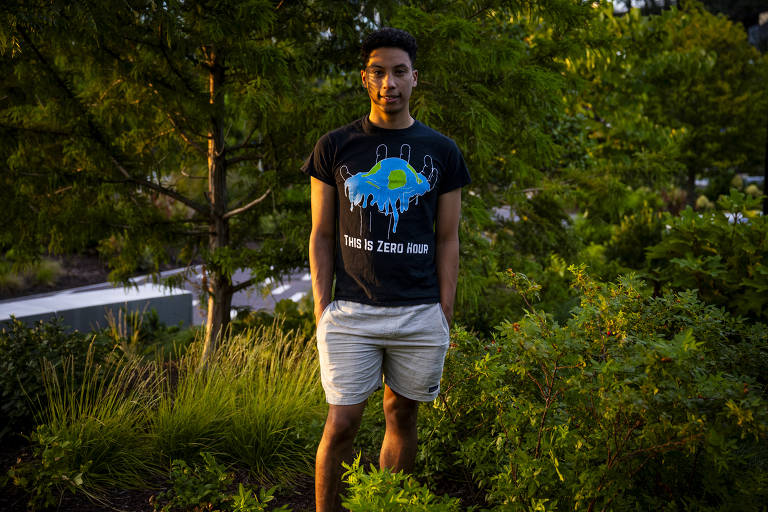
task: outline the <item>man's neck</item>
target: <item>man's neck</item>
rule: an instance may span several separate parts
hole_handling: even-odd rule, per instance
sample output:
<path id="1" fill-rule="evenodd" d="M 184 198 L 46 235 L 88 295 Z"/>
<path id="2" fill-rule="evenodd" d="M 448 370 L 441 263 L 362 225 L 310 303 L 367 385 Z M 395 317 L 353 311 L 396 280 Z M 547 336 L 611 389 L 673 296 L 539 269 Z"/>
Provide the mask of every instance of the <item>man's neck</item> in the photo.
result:
<path id="1" fill-rule="evenodd" d="M 410 116 L 409 112 L 405 112 L 404 115 L 392 116 L 382 116 L 374 114 L 374 112 L 370 112 L 368 118 L 370 123 L 377 127 L 385 129 L 404 129 L 410 127 L 416 121 Z"/>

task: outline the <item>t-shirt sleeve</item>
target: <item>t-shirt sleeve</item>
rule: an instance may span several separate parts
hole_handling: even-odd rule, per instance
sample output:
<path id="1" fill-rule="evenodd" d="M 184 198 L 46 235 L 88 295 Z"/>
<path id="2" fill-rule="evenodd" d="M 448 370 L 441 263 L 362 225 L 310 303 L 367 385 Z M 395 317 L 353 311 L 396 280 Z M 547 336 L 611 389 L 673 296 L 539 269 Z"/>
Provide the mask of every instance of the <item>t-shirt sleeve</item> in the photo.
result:
<path id="1" fill-rule="evenodd" d="M 438 194 L 443 194 L 451 191 L 457 188 L 463 187 L 469 184 L 471 180 L 465 161 L 461 152 L 454 142 L 451 141 L 446 160 L 446 166 L 443 178 L 440 181 L 438 187 Z"/>
<path id="2" fill-rule="evenodd" d="M 327 133 L 318 140 L 312 152 L 305 161 L 300 170 L 310 176 L 318 179 L 332 186 L 336 185 L 333 166 L 333 150 L 331 140 Z"/>

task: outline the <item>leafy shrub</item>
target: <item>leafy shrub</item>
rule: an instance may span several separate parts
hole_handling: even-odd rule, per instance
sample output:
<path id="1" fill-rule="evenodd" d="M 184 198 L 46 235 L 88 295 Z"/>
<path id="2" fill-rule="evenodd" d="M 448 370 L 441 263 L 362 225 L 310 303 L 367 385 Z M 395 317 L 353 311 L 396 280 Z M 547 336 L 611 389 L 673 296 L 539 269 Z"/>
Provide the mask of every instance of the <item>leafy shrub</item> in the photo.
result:
<path id="1" fill-rule="evenodd" d="M 342 478 L 349 484 L 346 494 L 342 500 L 342 505 L 351 512 L 399 512 L 404 510 L 411 511 L 436 512 L 458 512 L 462 510 L 458 499 L 444 496 L 437 496 L 426 487 L 420 484 L 411 476 L 401 472 L 393 473 L 387 469 L 378 469 L 372 466 L 367 474 L 360 465 L 359 455 L 351 466 L 343 463 L 346 471 Z"/>
<path id="2" fill-rule="evenodd" d="M 30 428 L 33 423 L 33 408 L 30 401 L 34 402 L 44 395 L 43 374 L 43 361 L 47 360 L 54 367 L 60 367 L 64 359 L 71 358 L 72 364 L 70 371 L 72 381 L 78 381 L 82 379 L 88 352 L 92 351 L 91 357 L 100 360 L 109 352 L 111 345 L 107 340 L 76 332 L 68 333 L 58 317 L 48 322 L 40 321 L 30 327 L 20 320 L 12 318 L 9 325 L 0 331 L 0 415 L 3 419 L 0 425 L 0 439 L 12 432 Z"/>
<path id="3" fill-rule="evenodd" d="M 62 439 L 59 435 L 53 434 L 48 426 L 40 426 L 29 437 L 34 463 L 20 464 L 15 465 L 8 471 L 8 475 L 14 485 L 27 491 L 29 495 L 28 505 L 31 510 L 44 509 L 56 504 L 59 500 L 62 492 L 69 492 L 73 494 L 79 491 L 83 491 L 83 476 L 90 468 L 90 461 L 79 463 L 73 460 L 75 453 L 81 448 L 81 440 Z"/>
<path id="4" fill-rule="evenodd" d="M 732 190 L 731 196 L 718 199 L 718 211 L 696 212 L 688 208 L 677 217 L 667 216 L 664 220 L 669 227 L 659 243 L 647 249 L 647 274 L 654 282 L 657 289 L 666 288 L 677 290 L 686 289 L 696 289 L 705 302 L 725 307 L 731 312 L 764 322 L 768 320 L 768 217 L 758 215 L 759 200 Z"/>
<path id="5" fill-rule="evenodd" d="M 515 250 L 523 254 L 527 254 L 539 259 L 546 259 L 553 253 L 566 257 L 572 255 L 575 251 L 577 242 L 569 228 L 571 223 L 559 198 L 550 192 L 541 192 L 533 195 L 528 201 L 522 201 L 514 206 L 517 220 L 505 223 L 512 233 Z"/>
<path id="6" fill-rule="evenodd" d="M 624 191 L 622 207 L 616 215 L 620 216 L 612 223 L 585 213 L 575 217 L 573 224 L 574 236 L 581 241 L 581 249 L 570 261 L 588 265 L 590 274 L 604 280 L 612 280 L 622 273 L 643 268 L 645 261 L 645 248 L 660 242 L 664 224 L 662 212 L 664 205 L 660 197 L 646 188 L 641 187 L 633 190 L 628 188 Z M 520 272 L 528 273 L 538 281 L 538 276 L 531 274 L 521 267 Z M 539 309 L 549 311 L 545 303 Z"/>
<path id="7" fill-rule="evenodd" d="M 768 415 L 763 368 L 768 361 L 768 338 L 764 325 L 753 326 L 703 302 L 692 292 L 669 293 L 653 299 L 635 278 L 622 278 L 614 284 L 595 283 L 579 269 L 573 269 L 581 304 L 563 326 L 531 305 L 541 287 L 519 274 L 508 274 L 509 283 L 527 302 L 529 312 L 520 322 L 504 322 L 493 339 L 485 340 L 457 328 L 445 365 L 442 393 L 433 408 L 423 408 L 418 466 L 421 476 L 472 485 L 485 492 L 488 507 L 501 510 L 584 508 L 593 509 L 648 509 L 652 508 L 755 509 L 768 499 L 768 482 L 765 478 Z"/>
<path id="8" fill-rule="evenodd" d="M 623 217 L 619 225 L 615 226 L 609 242 L 606 247 L 606 257 L 610 260 L 615 260 L 626 268 L 633 269 L 641 268 L 645 261 L 645 255 L 644 248 L 654 245 L 661 241 L 664 224 L 661 212 L 646 206 L 638 211 Z"/>
<path id="9" fill-rule="evenodd" d="M 226 467 L 218 463 L 211 453 L 201 452 L 202 464 L 194 464 L 190 467 L 184 460 L 174 460 L 171 466 L 170 476 L 171 486 L 168 490 L 159 494 L 151 499 L 155 510 L 166 512 L 198 510 L 225 510 L 235 512 L 266 512 L 266 504 L 273 500 L 275 488 L 267 490 L 261 489 L 257 495 L 240 483 L 236 495 L 227 492 L 233 481 L 233 475 L 227 472 Z M 272 512 L 287 511 L 286 507 L 280 507 Z"/>
<path id="10" fill-rule="evenodd" d="M 566 262 L 559 256 L 553 253 L 546 258 L 539 259 L 518 252 L 512 239 L 513 235 L 505 230 L 501 230 L 494 234 L 491 241 L 477 240 L 477 234 L 462 233 L 462 250 L 455 314 L 455 322 L 473 331 L 489 334 L 505 319 L 517 319 L 523 314 L 524 302 L 505 285 L 501 270 L 501 261 L 512 262 L 516 268 L 533 276 L 542 284 L 541 298 L 545 308 L 559 318 L 566 318 L 571 308 L 576 305 L 565 275 Z M 470 246 L 465 245 L 467 237 L 475 237 Z"/>
<path id="11" fill-rule="evenodd" d="M 171 487 L 165 492 L 159 494 L 153 502 L 154 509 L 165 512 L 190 510 L 194 507 L 201 510 L 217 506 L 226 501 L 225 491 L 233 480 L 233 476 L 226 472 L 226 468 L 217 462 L 212 454 L 203 451 L 200 455 L 203 461 L 202 465 L 195 464 L 191 467 L 183 460 L 177 459 L 172 462 L 170 473 L 170 479 Z"/>

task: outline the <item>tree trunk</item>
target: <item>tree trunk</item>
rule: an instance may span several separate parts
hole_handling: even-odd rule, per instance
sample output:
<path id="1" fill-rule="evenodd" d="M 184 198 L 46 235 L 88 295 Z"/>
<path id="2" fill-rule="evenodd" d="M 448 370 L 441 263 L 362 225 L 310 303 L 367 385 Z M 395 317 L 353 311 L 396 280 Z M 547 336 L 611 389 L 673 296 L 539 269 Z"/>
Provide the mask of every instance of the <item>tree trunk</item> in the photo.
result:
<path id="1" fill-rule="evenodd" d="M 209 251 L 213 253 L 229 245 L 229 221 L 225 216 L 227 205 L 227 173 L 224 148 L 223 117 L 223 95 L 220 90 L 224 82 L 224 59 L 213 46 L 204 48 L 209 74 L 210 125 L 208 133 L 208 175 L 210 211 L 209 230 Z M 205 337 L 201 365 L 206 365 L 229 324 L 232 295 L 232 284 L 228 269 L 224 269 L 215 261 L 206 268 L 208 289 L 208 311 Z"/>

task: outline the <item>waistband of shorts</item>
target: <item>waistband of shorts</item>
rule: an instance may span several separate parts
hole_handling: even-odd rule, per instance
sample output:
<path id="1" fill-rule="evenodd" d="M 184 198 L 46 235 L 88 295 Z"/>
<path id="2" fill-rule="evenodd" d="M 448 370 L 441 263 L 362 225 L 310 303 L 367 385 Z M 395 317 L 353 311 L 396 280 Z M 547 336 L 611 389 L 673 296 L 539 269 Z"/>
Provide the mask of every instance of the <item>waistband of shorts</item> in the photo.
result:
<path id="1" fill-rule="evenodd" d="M 396 313 L 402 311 L 410 311 L 424 309 L 439 304 L 438 300 L 413 304 L 393 305 L 388 305 L 372 304 L 344 299 L 337 299 L 333 301 L 338 307 L 342 307 L 353 311 L 368 312 L 379 312 L 389 314 Z"/>

